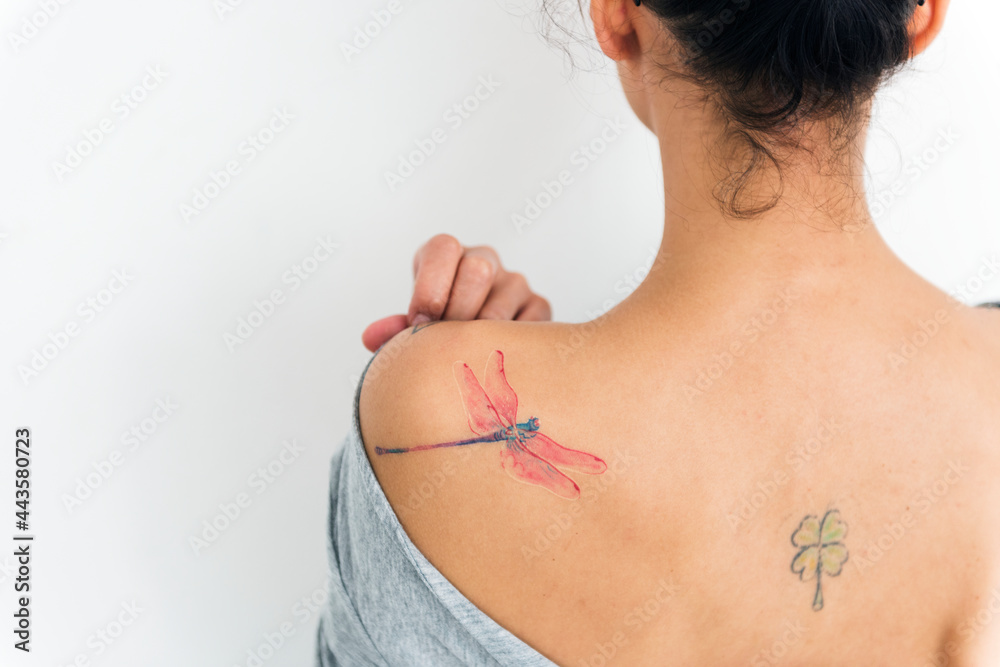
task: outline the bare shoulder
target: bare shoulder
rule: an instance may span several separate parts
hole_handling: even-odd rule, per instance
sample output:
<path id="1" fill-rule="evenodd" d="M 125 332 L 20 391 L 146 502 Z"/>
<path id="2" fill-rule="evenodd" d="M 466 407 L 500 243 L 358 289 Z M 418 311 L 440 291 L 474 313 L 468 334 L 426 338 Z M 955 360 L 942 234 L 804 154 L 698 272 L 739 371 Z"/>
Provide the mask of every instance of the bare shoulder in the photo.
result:
<path id="1" fill-rule="evenodd" d="M 453 501 L 467 507 L 488 501 L 497 483 L 496 466 L 505 465 L 503 444 L 508 436 L 530 438 L 533 446 L 547 438 L 532 431 L 531 414 L 518 415 L 518 394 L 523 402 L 536 397 L 532 390 L 551 379 L 554 348 L 550 341 L 563 324 L 477 321 L 473 322 L 444 322 L 405 331 L 385 345 L 374 359 L 363 382 L 359 407 L 362 436 L 369 459 L 385 492 L 407 530 L 416 526 L 417 518 L 403 516 L 416 505 L 444 510 Z M 434 488 L 413 503 L 413 491 L 429 483 Z M 573 483 L 553 473 L 556 482 Z M 421 511 L 421 516 L 432 516 L 438 512 Z M 549 488 L 556 494 L 573 491 Z M 496 449 L 495 456 L 485 453 Z"/>
<path id="2" fill-rule="evenodd" d="M 410 429 L 427 427 L 435 414 L 433 397 L 443 378 L 442 366 L 448 350 L 469 345 L 472 323 L 437 322 L 406 329 L 384 345 L 376 354 L 364 376 L 359 405 L 363 438 L 366 444 L 385 444 L 395 436 L 394 432 L 402 422 Z"/>
<path id="3" fill-rule="evenodd" d="M 412 541 L 455 582 L 479 580 L 473 572 L 463 572 L 473 553 L 484 564 L 480 540 L 489 539 L 491 558 L 504 555 L 508 562 L 518 562 L 527 527 L 544 523 L 549 514 L 588 493 L 612 460 L 592 438 L 579 438 L 578 423 L 588 420 L 577 392 L 588 389 L 559 358 L 558 341 L 565 340 L 568 324 L 478 321 L 462 323 L 446 322 L 405 332 L 385 345 L 371 365 L 362 387 L 359 407 L 363 441 L 377 479 Z"/>
<path id="4" fill-rule="evenodd" d="M 458 350 L 468 350 L 477 336 L 475 323 L 436 322 L 428 325 L 409 328 L 392 339 L 377 352 L 364 377 L 359 402 L 359 412 L 362 436 L 370 457 L 378 472 L 376 449 L 406 447 L 431 434 L 436 434 L 447 421 L 446 413 L 451 412 L 446 394 L 449 387 L 450 366 L 449 359 Z"/>
<path id="5" fill-rule="evenodd" d="M 544 356 L 546 346 L 538 342 L 546 337 L 543 331 L 561 325 L 488 321 L 438 322 L 407 329 L 392 339 L 377 353 L 364 378 L 360 399 L 360 415 L 363 438 L 371 455 L 378 449 L 397 449 L 450 433 L 465 433 L 468 429 L 455 367 L 456 363 L 468 364 L 478 374 L 493 350 L 512 350 L 516 356 Z"/>

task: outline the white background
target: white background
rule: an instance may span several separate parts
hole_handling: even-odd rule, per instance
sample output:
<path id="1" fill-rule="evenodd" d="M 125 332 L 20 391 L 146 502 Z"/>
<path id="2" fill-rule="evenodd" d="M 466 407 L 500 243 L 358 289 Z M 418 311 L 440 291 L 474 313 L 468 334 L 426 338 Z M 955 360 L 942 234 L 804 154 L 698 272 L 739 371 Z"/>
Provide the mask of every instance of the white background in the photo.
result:
<path id="1" fill-rule="evenodd" d="M 80 0 L 68 2 L 24 43 L 13 43 L 42 0 L 7 0 L 0 11 L 0 132 L 0 353 L 0 613 L 0 664 L 64 665 L 79 658 L 101 666 L 246 665 L 268 633 L 295 630 L 266 665 L 309 665 L 317 616 L 298 603 L 324 586 L 328 462 L 348 426 L 354 381 L 369 357 L 359 341 L 364 324 L 408 305 L 411 252 L 427 237 L 446 230 L 469 244 L 490 243 L 552 301 L 557 319 L 582 321 L 609 299 L 621 299 L 621 279 L 646 263 L 661 231 L 662 199 L 656 144 L 629 112 L 612 72 L 585 49 L 572 77 L 562 52 L 541 40 L 536 0 L 476 2 L 400 1 L 402 10 L 362 51 L 348 58 L 341 49 L 386 1 L 246 0 L 221 14 L 213 0 Z M 998 190 L 997 5 L 979 0 L 956 0 L 943 39 L 881 95 L 870 148 L 871 198 L 883 202 L 878 220 L 893 247 L 915 268 L 945 290 L 961 286 L 1000 245 Z M 32 428 L 33 652 L 26 657 L 12 648 L 13 429 Z M 510 221 L 562 169 L 571 169 L 574 183 L 520 233 Z M 384 177 L 436 127 L 446 130 L 447 140 L 393 192 Z M 242 492 L 252 501 L 218 538 L 196 552 L 189 540 Z M 246 341 L 231 347 L 224 338 L 275 288 L 286 298 Z M 186 221 L 180 211 L 232 159 L 242 168 L 202 212 Z M 605 118 L 620 118 L 628 129 L 580 172 L 573 154 L 600 135 Z M 500 86 L 456 129 L 444 121 L 444 112 L 477 90 L 479 77 L 493 78 Z M 340 248 L 296 289 L 281 278 L 327 237 Z M 251 162 L 239 146 L 267 126 L 276 108 L 295 117 Z M 289 438 L 304 450 L 263 490 L 249 478 L 276 458 Z M 69 172 L 55 167 L 107 118 L 114 129 Z M 143 611 L 109 646 L 96 638 L 134 601 Z M 179 405 L 163 423 L 149 421 L 159 398 Z M 167 75 L 155 88 L 131 93 L 157 65 Z M 67 507 L 88 475 L 101 483 L 86 499 Z M 133 451 L 121 438 L 133 426 L 151 433 Z M 123 94 L 144 98 L 125 118 L 116 102 Z M 119 293 L 102 292 L 122 269 L 132 277 Z M 1000 299 L 1000 280 L 983 286 L 975 300 Z M 108 479 L 93 475 L 117 449 L 120 457 Z M 47 344 L 73 323 L 79 327 L 62 349 Z M 957 138 L 942 153 L 933 148 L 938 134 L 950 130 Z M 24 374 L 35 354 L 48 351 L 38 374 Z M 79 304 L 103 298 L 100 314 Z"/>

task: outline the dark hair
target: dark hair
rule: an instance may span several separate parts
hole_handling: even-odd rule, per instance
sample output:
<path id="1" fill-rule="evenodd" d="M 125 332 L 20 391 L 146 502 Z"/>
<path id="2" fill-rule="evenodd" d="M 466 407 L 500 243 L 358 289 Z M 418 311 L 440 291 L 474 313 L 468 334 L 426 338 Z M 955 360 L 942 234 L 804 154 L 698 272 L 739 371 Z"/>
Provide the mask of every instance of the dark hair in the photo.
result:
<path id="1" fill-rule="evenodd" d="M 658 15 L 679 46 L 683 70 L 676 73 L 692 80 L 711 93 L 728 123 L 734 137 L 746 145 L 744 172 L 729 175 L 717 195 L 725 210 L 736 217 L 752 217 L 775 206 L 780 192 L 766 204 L 742 203 L 757 178 L 756 172 L 768 162 L 779 168 L 773 148 L 782 144 L 791 129 L 804 120 L 840 119 L 839 132 L 846 138 L 864 105 L 884 80 L 907 62 L 910 48 L 908 25 L 919 0 L 642 0 L 642 6 Z"/>

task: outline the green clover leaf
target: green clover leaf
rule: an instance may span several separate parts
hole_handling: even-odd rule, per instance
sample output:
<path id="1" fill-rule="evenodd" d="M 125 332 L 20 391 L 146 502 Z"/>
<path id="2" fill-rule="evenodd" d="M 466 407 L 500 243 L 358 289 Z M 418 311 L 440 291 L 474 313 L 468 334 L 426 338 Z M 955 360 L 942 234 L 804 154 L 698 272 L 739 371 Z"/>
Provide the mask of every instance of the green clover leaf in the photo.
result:
<path id="1" fill-rule="evenodd" d="M 839 576 L 848 557 L 848 551 L 842 540 L 847 536 L 847 525 L 840 517 L 839 509 L 827 511 L 821 520 L 813 515 L 806 516 L 792 535 L 792 545 L 799 549 L 791 564 L 791 569 L 794 574 L 798 574 L 801 581 L 809 581 L 815 578 L 817 582 L 815 595 L 812 608 L 816 611 L 822 610 L 824 603 L 821 586 L 821 578 L 824 573 L 830 576 Z"/>

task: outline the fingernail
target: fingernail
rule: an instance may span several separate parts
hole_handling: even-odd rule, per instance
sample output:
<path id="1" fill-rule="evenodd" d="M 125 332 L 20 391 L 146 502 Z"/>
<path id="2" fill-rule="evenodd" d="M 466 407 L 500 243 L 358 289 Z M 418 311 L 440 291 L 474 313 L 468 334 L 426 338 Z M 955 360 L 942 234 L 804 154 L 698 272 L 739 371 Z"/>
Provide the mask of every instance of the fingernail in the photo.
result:
<path id="1" fill-rule="evenodd" d="M 423 313 L 419 313 L 413 317 L 411 324 L 414 326 L 417 326 L 431 321 L 431 318 L 427 315 Z"/>

